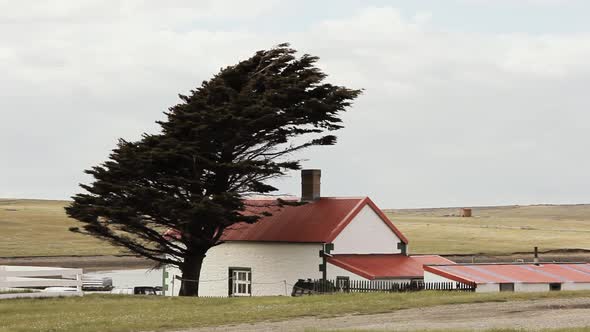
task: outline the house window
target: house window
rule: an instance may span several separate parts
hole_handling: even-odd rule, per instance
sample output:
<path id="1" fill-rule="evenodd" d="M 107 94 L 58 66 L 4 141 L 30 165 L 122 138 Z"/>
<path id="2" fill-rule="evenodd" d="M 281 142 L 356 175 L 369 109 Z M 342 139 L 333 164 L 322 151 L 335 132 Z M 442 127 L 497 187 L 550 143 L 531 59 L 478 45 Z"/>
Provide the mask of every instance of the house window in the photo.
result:
<path id="1" fill-rule="evenodd" d="M 514 292 L 514 283 L 500 283 L 499 286 L 500 292 Z"/>
<path id="2" fill-rule="evenodd" d="M 251 268 L 229 268 L 229 296 L 251 296 L 251 284 L 252 280 L 251 275 Z"/>
<path id="3" fill-rule="evenodd" d="M 549 285 L 550 291 L 560 291 L 561 289 L 561 283 L 550 283 Z"/>

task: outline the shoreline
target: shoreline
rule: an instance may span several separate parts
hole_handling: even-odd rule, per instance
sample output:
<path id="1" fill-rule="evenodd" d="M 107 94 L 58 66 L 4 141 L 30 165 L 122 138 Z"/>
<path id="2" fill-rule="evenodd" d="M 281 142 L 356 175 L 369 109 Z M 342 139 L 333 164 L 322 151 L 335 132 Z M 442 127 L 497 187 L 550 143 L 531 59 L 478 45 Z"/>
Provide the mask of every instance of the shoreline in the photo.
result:
<path id="1" fill-rule="evenodd" d="M 145 269 L 154 267 L 156 263 L 150 260 L 134 255 L 96 255 L 92 256 L 40 256 L 18 257 L 0 257 L 0 265 L 35 266 L 75 268 L 82 268 L 86 272 L 108 271 L 113 270 Z"/>
<path id="2" fill-rule="evenodd" d="M 527 262 L 533 262 L 533 254 L 518 254 L 496 255 L 490 255 L 481 254 L 477 255 L 440 255 L 457 263 L 504 263 Z M 585 253 L 565 254 L 539 254 L 539 260 L 541 263 L 546 262 L 546 263 L 553 262 L 583 262 L 590 263 L 590 253 L 584 252 Z"/>

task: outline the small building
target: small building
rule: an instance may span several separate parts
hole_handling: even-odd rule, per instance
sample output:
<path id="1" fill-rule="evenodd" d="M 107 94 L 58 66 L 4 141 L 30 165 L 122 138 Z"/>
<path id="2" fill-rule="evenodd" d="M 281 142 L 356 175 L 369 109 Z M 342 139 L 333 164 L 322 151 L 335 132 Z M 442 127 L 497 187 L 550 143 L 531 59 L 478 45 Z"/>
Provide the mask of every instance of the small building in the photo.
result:
<path id="1" fill-rule="evenodd" d="M 377 281 L 390 280 L 397 282 L 405 282 L 423 279 L 424 272 L 423 267 L 426 264 L 453 264 L 455 263 L 443 257 L 435 255 L 416 255 L 412 256 L 406 255 L 376 254 L 367 254 L 363 255 L 355 254 L 341 254 L 328 257 L 330 279 L 341 278 L 343 277 L 352 279 L 363 280 L 375 280 Z"/>
<path id="2" fill-rule="evenodd" d="M 448 264 L 453 262 L 438 256 L 410 256 L 407 239 L 369 197 L 320 197 L 320 170 L 302 170 L 302 205 L 277 207 L 276 200 L 246 200 L 246 213 L 268 212 L 272 215 L 265 216 L 253 224 L 236 224 L 224 230 L 219 244 L 209 250 L 203 262 L 199 283 L 199 296 L 253 296 L 290 295 L 294 285 L 300 279 L 363 280 L 389 280 L 393 282 L 409 282 L 413 280 L 422 280 L 424 272 L 422 268 L 423 264 Z M 180 289 L 180 270 L 168 266 L 164 273 L 164 295 L 177 295 Z M 167 236 L 175 236 L 174 230 L 170 230 Z"/>
<path id="3" fill-rule="evenodd" d="M 470 208 L 462 208 L 461 211 L 461 217 L 472 217 L 472 209 Z"/>
<path id="4" fill-rule="evenodd" d="M 460 264 L 428 265 L 424 266 L 424 282 L 449 282 L 476 283 L 476 292 L 500 292 L 504 291 L 519 292 L 534 292 L 568 290 L 590 290 L 590 264 L 584 263 L 504 263 L 494 264 L 485 263 L 481 264 Z"/>

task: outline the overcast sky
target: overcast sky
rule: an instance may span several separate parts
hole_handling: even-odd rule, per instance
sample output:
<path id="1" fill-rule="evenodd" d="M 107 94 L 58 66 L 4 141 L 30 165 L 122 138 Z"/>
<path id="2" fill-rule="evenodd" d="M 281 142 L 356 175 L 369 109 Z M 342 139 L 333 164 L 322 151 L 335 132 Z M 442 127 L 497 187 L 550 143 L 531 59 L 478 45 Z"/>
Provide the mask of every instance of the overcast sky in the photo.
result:
<path id="1" fill-rule="evenodd" d="M 178 102 L 177 93 L 186 93 L 217 72 L 220 67 L 236 63 L 257 51 L 286 41 L 302 52 L 320 56 L 320 66 L 329 74 L 329 82 L 366 90 L 344 117 L 346 128 L 339 132 L 339 144 L 302 152 L 305 167 L 323 169 L 322 192 L 324 196 L 371 196 L 382 208 L 590 202 L 590 114 L 589 110 L 590 64 L 590 1 L 556 0 L 277 1 L 104 1 L 94 0 L 0 1 L 0 197 L 66 199 L 78 191 L 78 183 L 89 181 L 82 170 L 105 160 L 119 137 L 134 141 L 144 132 L 157 132 L 156 120 L 164 118 L 162 112 Z M 295 174 L 276 183 L 284 193 L 299 194 L 299 175 Z"/>

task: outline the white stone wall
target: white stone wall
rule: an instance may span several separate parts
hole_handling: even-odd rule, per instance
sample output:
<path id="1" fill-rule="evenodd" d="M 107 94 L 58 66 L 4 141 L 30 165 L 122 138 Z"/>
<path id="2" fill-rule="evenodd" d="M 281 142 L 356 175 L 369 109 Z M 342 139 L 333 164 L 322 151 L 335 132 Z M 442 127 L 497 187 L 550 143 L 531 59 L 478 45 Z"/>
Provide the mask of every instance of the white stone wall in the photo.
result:
<path id="1" fill-rule="evenodd" d="M 590 283 L 562 283 L 562 290 L 590 290 Z"/>
<path id="2" fill-rule="evenodd" d="M 482 284 L 477 284 L 476 291 L 478 293 L 497 292 L 499 292 L 499 284 L 497 283 L 480 283 Z M 516 287 L 515 285 L 515 289 L 516 291 Z"/>
<path id="3" fill-rule="evenodd" d="M 333 242 L 334 246 L 333 254 L 366 254 L 389 253 L 399 253 L 402 251 L 397 247 L 400 240 L 396 235 L 381 219 L 371 207 L 367 205 L 354 218 L 340 233 Z"/>
<path id="4" fill-rule="evenodd" d="M 515 283 L 515 284 L 514 288 L 515 292 L 541 292 L 548 291 L 550 290 L 549 285 L 548 283 Z"/>
<path id="5" fill-rule="evenodd" d="M 291 243 L 278 243 L 235 241 L 237 242 L 227 242 L 210 249 L 203 263 L 199 293 L 200 296 L 228 296 L 228 280 L 230 267 L 239 267 L 250 268 L 252 272 L 252 296 L 290 295 L 294 284 L 299 279 L 309 278 L 318 279 L 322 277 L 318 267 L 322 261 L 318 254 L 323 245 L 319 244 Z M 166 283 L 170 290 L 172 287 L 172 276 L 180 274 L 178 270 L 167 268 L 169 275 Z M 180 281 L 176 280 L 173 291 L 168 291 L 166 295 L 178 294 L 180 287 Z"/>

